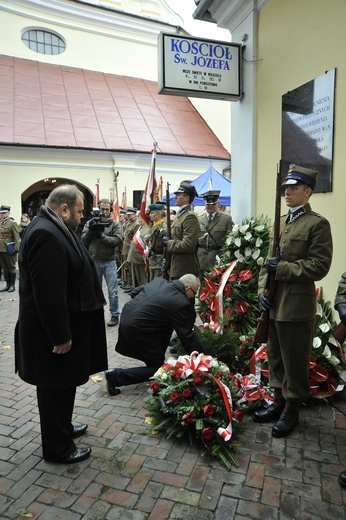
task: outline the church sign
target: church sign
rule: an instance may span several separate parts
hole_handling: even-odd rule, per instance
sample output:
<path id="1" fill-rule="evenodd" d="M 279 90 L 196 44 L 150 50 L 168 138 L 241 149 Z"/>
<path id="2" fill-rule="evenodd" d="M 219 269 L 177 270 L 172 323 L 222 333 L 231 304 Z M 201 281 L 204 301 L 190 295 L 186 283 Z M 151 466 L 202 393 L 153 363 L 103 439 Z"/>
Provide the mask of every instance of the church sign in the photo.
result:
<path id="1" fill-rule="evenodd" d="M 160 33 L 158 39 L 158 55 L 159 61 L 158 65 L 159 75 L 158 81 L 160 94 L 176 95 L 234 101 L 238 101 L 242 96 L 242 45 L 233 43 L 216 41 L 170 34 Z"/>

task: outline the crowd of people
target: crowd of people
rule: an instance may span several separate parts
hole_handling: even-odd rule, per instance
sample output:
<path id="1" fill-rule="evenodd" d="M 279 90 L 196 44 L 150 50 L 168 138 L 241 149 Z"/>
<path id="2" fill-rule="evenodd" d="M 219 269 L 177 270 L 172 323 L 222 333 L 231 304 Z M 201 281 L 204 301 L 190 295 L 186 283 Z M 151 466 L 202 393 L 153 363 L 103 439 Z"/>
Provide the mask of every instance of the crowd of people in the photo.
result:
<path id="1" fill-rule="evenodd" d="M 187 354 L 201 348 L 192 329 L 196 320 L 195 297 L 205 273 L 215 265 L 216 257 L 233 225 L 232 218 L 219 210 L 219 191 L 211 190 L 204 194 L 205 211 L 198 217 L 192 207 L 197 191 L 189 181 L 183 181 L 174 194 L 177 213 L 166 215 L 166 204 L 159 200 L 149 205 L 145 219 L 134 207 L 121 208 L 118 220 L 112 217 L 112 202 L 103 198 L 99 203 L 99 214 L 86 222 L 80 238 L 75 232 L 83 216 L 84 204 L 83 195 L 75 185 L 62 185 L 54 189 L 31 223 L 28 215 L 23 215 L 19 226 L 10 216 L 10 206 L 0 206 L 0 264 L 7 284 L 1 291 L 14 291 L 16 264 L 18 254 L 20 307 L 15 333 L 15 353 L 16 371 L 23 380 L 36 386 L 41 428 L 43 458 L 47 461 L 65 463 L 77 462 L 90 457 L 91 448 L 77 448 L 73 440 L 86 433 L 87 425 L 73 425 L 72 420 L 76 387 L 85 383 L 91 374 L 104 371 L 109 395 L 119 395 L 121 386 L 147 381 L 163 363 L 172 333 L 176 332 Z M 268 258 L 260 273 L 258 293 L 260 310 L 270 313 L 268 343 L 269 383 L 273 390 L 274 400 L 272 404 L 254 413 L 253 420 L 259 423 L 273 422 L 272 437 L 285 437 L 291 434 L 299 423 L 299 409 L 309 396 L 309 364 L 316 304 L 315 282 L 325 277 L 330 269 L 333 246 L 329 221 L 312 210 L 309 201 L 317 182 L 318 171 L 292 165 L 283 183 L 288 214 L 281 217 L 279 246 L 274 256 Z M 145 366 L 108 369 L 104 311 L 106 303 L 102 290 L 103 277 L 107 286 L 110 317 L 107 326 L 119 325 L 118 338 L 115 348 L 118 353 L 142 361 Z M 342 322 L 346 325 L 346 272 L 337 287 L 335 307 Z M 123 307 L 119 308 L 118 285 L 132 297 Z M 268 296 L 268 275 L 275 276 L 276 294 L 271 300 Z M 339 484 L 346 488 L 346 470 L 339 475 Z"/>

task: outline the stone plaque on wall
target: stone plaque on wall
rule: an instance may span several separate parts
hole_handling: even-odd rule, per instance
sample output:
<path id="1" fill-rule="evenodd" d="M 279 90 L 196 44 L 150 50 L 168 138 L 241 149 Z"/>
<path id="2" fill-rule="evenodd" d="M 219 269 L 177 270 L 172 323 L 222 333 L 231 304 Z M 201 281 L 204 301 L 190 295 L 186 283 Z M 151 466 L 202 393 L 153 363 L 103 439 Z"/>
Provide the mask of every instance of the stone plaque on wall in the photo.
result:
<path id="1" fill-rule="evenodd" d="M 336 69 L 332 69 L 320 76 L 288 92 L 282 96 L 282 142 L 280 170 L 283 176 L 287 173 L 290 163 L 319 170 L 319 177 L 315 192 L 332 192 L 333 152 L 334 124 L 334 101 Z"/>

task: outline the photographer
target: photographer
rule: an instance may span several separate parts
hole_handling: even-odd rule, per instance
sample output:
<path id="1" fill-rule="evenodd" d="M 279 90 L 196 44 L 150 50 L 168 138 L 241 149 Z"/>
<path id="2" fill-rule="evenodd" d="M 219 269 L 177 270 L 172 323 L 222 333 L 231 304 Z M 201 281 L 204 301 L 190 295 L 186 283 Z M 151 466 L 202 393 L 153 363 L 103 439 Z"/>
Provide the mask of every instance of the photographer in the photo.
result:
<path id="1" fill-rule="evenodd" d="M 101 285 L 102 283 L 102 276 L 104 277 L 107 285 L 111 318 L 106 325 L 113 326 L 118 325 L 119 317 L 118 289 L 117 276 L 116 249 L 122 242 L 122 230 L 119 222 L 113 220 L 111 213 L 111 205 L 110 201 L 106 199 L 101 199 L 97 208 L 93 210 L 93 218 L 86 222 L 82 234 L 82 240 L 94 261 Z"/>

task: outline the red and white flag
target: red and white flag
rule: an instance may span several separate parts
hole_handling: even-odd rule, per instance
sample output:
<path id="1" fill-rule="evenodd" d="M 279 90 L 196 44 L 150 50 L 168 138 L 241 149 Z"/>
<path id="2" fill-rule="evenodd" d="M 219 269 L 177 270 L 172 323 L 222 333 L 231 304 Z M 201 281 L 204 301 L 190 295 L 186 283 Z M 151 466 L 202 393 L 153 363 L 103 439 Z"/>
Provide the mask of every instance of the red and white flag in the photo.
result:
<path id="1" fill-rule="evenodd" d="M 99 203 L 99 185 L 100 179 L 97 179 L 97 181 L 95 187 L 95 192 L 93 204 L 93 207 L 97 207 Z"/>
<path id="2" fill-rule="evenodd" d="M 127 206 L 127 194 L 126 187 L 122 194 L 122 201 L 121 206 L 123 210 L 126 210 Z"/>
<path id="3" fill-rule="evenodd" d="M 117 182 L 115 182 L 114 185 L 114 191 L 113 210 L 113 216 L 114 220 L 117 220 L 119 217 L 119 208 L 118 195 Z"/>
<path id="4" fill-rule="evenodd" d="M 143 195 L 141 204 L 140 209 L 140 215 L 146 223 L 149 223 L 149 218 L 146 213 L 148 206 L 158 199 L 157 189 L 157 185 L 155 177 L 156 153 L 157 144 L 155 141 L 153 150 L 150 152 L 152 153 L 151 164 L 148 176 L 147 181 Z"/>
<path id="5" fill-rule="evenodd" d="M 148 252 L 147 249 L 147 247 L 145 243 L 140 236 L 140 229 L 137 229 L 137 230 L 133 238 L 133 240 L 134 244 L 143 257 L 146 257 Z"/>

